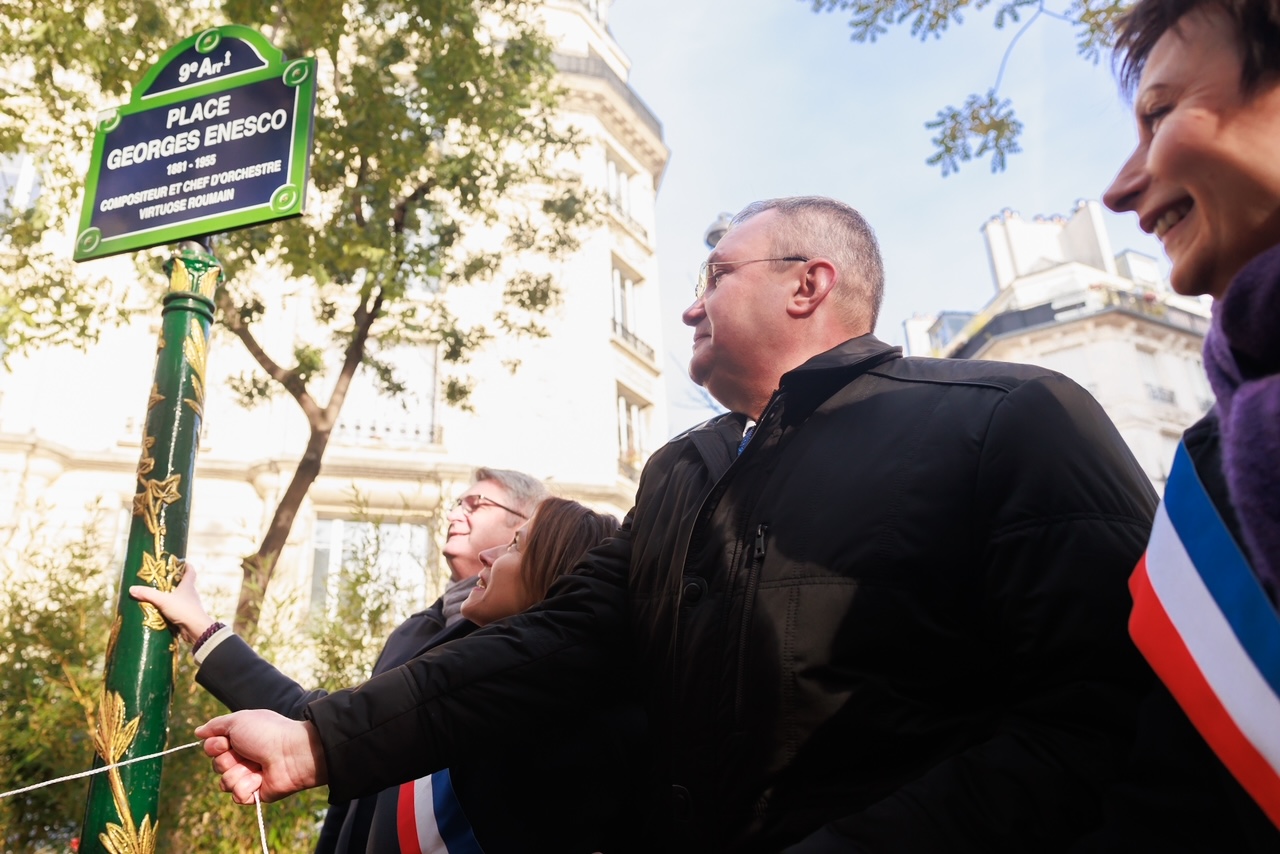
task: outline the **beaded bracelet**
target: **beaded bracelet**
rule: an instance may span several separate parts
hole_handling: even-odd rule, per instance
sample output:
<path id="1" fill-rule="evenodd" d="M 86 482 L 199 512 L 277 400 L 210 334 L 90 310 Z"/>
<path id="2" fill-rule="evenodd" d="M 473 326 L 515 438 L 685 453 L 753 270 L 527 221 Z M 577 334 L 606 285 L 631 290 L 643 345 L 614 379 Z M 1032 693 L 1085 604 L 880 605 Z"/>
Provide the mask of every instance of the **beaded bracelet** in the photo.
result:
<path id="1" fill-rule="evenodd" d="M 192 649 L 193 655 L 207 641 L 217 632 L 226 627 L 221 621 L 216 621 L 204 630 L 204 631 L 194 643 Z"/>

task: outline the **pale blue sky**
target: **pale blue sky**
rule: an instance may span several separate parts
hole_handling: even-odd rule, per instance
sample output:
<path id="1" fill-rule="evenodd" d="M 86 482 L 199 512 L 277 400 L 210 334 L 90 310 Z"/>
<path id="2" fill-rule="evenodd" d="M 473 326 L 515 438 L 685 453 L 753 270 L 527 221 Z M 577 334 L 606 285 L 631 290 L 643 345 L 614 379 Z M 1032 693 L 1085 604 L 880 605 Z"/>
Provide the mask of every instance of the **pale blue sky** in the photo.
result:
<path id="1" fill-rule="evenodd" d="M 851 42 L 846 16 L 812 13 L 810 0 L 613 0 L 609 28 L 632 61 L 631 85 L 661 120 L 671 157 L 658 197 L 657 240 L 664 315 L 664 368 L 670 375 L 670 431 L 676 432 L 706 417 L 683 376 L 690 344 L 689 331 L 679 324 L 679 314 L 688 303 L 697 267 L 707 252 L 701 235 L 720 211 L 733 211 L 758 198 L 812 193 L 833 196 L 858 207 L 876 230 L 887 265 L 886 299 L 876 335 L 893 344 L 903 344 L 902 322 L 916 312 L 978 309 L 994 292 L 980 226 L 1006 207 L 1030 216 L 1070 212 L 1078 198 L 1098 198 L 1133 146 L 1134 131 L 1130 110 L 1118 93 L 1107 59 L 1096 66 L 1077 56 L 1072 26 L 1043 16 L 1019 39 L 1006 70 L 1000 94 L 1012 98 L 1025 127 L 1021 153 L 1011 157 L 1006 172 L 991 174 L 987 161 L 971 161 L 946 179 L 924 162 L 933 150 L 925 123 L 941 108 L 992 86 L 1014 27 L 996 31 L 991 10 L 966 15 L 966 24 L 924 44 L 895 29 L 873 45 Z M 1132 217 L 1107 215 L 1114 251 L 1131 248 L 1164 260 L 1158 242 L 1139 231 Z"/>

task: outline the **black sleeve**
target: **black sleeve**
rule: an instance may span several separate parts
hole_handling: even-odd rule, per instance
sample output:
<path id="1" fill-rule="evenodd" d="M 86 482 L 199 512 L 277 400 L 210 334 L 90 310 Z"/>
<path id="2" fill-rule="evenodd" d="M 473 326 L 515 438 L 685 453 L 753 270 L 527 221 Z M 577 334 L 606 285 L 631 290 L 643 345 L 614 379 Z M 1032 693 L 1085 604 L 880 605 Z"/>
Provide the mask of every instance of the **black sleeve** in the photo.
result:
<path id="1" fill-rule="evenodd" d="M 1126 854 L 1137 851 L 1192 852 L 1199 854 L 1248 854 L 1280 851 L 1280 833 L 1212 752 L 1162 683 L 1157 680 L 1140 708 L 1138 739 L 1121 780 L 1107 793 L 1107 824 L 1072 847 L 1072 854 Z"/>
<path id="2" fill-rule="evenodd" d="M 940 852 L 1057 852 L 1100 820 L 1100 792 L 1133 737 L 1135 706 L 1150 677 L 1127 635 L 1128 577 L 1145 547 L 1156 495 L 1111 422 L 1085 391 L 1063 377 L 1050 377 L 1019 385 L 995 408 L 983 447 L 975 499 L 981 517 L 990 520 L 980 556 L 983 621 L 999 678 L 999 704 L 1005 711 L 987 739 L 960 751 L 864 811 L 835 822 L 794 851 Z"/>
<path id="3" fill-rule="evenodd" d="M 601 677 L 620 661 L 627 628 L 630 527 L 628 520 L 614 537 L 588 554 L 575 572 L 559 580 L 542 603 L 521 614 L 439 647 L 354 689 L 336 692 L 309 704 L 306 715 L 317 727 L 327 763 L 331 802 L 350 800 L 455 764 L 475 745 L 537 737 L 540 723 L 570 712 L 585 698 L 590 698 Z"/>
<path id="4" fill-rule="evenodd" d="M 260 656 L 240 636 L 232 635 L 221 642 L 211 651 L 196 673 L 196 681 L 232 711 L 263 708 L 300 721 L 308 703 L 326 694 L 321 690 L 307 690 Z"/>

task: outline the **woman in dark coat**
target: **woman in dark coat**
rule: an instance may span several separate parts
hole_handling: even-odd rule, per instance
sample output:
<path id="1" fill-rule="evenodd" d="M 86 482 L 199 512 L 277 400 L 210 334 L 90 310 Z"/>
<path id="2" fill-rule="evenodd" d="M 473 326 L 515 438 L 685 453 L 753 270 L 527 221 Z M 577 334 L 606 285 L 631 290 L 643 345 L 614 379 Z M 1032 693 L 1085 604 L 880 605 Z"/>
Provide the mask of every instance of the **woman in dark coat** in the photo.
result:
<path id="1" fill-rule="evenodd" d="M 630 801 L 645 720 L 638 707 L 616 701 L 613 686 L 601 685 L 600 702 L 573 720 L 546 721 L 539 740 L 511 749 L 471 755 L 454 767 L 350 803 L 362 814 L 326 822 L 316 851 L 343 854 L 510 854 L 548 851 L 583 854 L 629 850 L 633 832 L 619 830 L 622 810 Z M 480 553 L 483 571 L 461 611 L 465 619 L 427 641 L 419 654 L 521 611 L 541 600 L 555 580 L 572 569 L 580 557 L 618 528 L 617 519 L 566 499 L 550 498 L 540 503 L 533 517 L 508 544 Z M 197 679 L 231 709 L 266 708 L 300 720 L 308 702 L 325 692 L 309 691 L 256 655 L 248 645 L 226 635 L 216 648 L 196 653 L 202 667 Z M 155 604 L 189 642 L 201 641 L 190 627 L 212 624 L 194 588 L 194 572 L 189 572 L 173 593 L 163 594 L 147 586 L 130 589 L 135 598 Z"/>

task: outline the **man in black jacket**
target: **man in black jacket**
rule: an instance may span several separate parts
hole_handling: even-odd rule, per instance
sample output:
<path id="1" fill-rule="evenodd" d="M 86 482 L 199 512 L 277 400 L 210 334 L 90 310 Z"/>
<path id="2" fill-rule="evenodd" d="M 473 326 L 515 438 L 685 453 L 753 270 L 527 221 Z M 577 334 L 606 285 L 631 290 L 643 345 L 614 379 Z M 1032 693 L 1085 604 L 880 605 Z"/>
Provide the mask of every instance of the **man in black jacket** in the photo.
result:
<path id="1" fill-rule="evenodd" d="M 617 536 L 595 550 L 534 609 L 351 689 L 312 703 L 302 725 L 260 714 L 223 716 L 196 730 L 236 801 L 269 800 L 327 781 L 333 798 L 346 798 L 436 769 L 495 739 L 536 738 L 538 724 L 590 698 L 602 673 L 628 672 L 649 713 L 656 801 L 643 823 L 660 831 L 663 851 L 1047 852 L 1060 850 L 1099 818 L 1098 792 L 1129 741 L 1142 668 L 1126 637 L 1127 576 L 1144 547 L 1156 496 L 1097 402 L 1074 383 L 1047 370 L 1010 364 L 909 359 L 872 337 L 884 277 L 874 235 L 856 210 L 827 198 L 803 197 L 755 203 L 740 213 L 708 259 L 684 321 L 695 330 L 690 374 L 731 411 L 673 439 L 646 466 L 634 507 Z"/>

